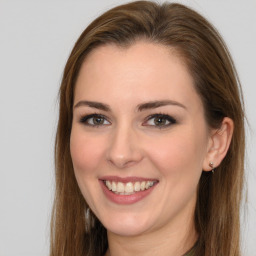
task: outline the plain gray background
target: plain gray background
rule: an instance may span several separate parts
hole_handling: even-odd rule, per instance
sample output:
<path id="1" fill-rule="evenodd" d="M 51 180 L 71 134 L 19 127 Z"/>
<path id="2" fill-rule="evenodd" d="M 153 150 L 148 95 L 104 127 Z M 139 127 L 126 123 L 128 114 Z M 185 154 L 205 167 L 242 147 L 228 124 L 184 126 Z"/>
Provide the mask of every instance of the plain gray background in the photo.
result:
<path id="1" fill-rule="evenodd" d="M 53 151 L 58 112 L 57 95 L 65 62 L 76 40 L 85 27 L 95 18 L 104 11 L 118 4 L 127 2 L 120 0 L 96 0 L 90 1 L 84 0 L 40 1 L 36 0 L 26 1 L 0 0 L 0 132 L 0 256 L 48 256 L 49 244 L 49 226 L 54 184 Z M 244 256 L 256 256 L 256 132 L 256 91 L 255 82 L 256 64 L 256 1 L 243 0 L 194 0 L 192 1 L 177 1 L 190 5 L 201 13 L 214 24 L 223 36 L 229 47 L 239 73 L 243 87 L 248 118 L 252 129 L 247 131 L 247 165 L 248 195 L 247 210 L 243 212 L 242 224 Z"/>

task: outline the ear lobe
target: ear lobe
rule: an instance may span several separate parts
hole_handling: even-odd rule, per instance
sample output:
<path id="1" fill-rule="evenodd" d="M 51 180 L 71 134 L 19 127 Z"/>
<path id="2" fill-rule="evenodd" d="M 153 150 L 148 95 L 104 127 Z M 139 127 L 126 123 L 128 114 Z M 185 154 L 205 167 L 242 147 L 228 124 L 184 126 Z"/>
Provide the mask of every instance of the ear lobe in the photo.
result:
<path id="1" fill-rule="evenodd" d="M 203 166 L 203 170 L 206 171 L 210 171 L 220 165 L 220 164 L 226 155 L 227 152 L 229 148 L 233 133 L 234 128 L 234 124 L 232 119 L 227 117 L 226 116 L 223 120 L 220 128 L 216 130 L 213 130 L 210 139 L 207 154 L 204 160 Z M 211 162 L 213 166 L 210 165 L 210 161 Z"/>

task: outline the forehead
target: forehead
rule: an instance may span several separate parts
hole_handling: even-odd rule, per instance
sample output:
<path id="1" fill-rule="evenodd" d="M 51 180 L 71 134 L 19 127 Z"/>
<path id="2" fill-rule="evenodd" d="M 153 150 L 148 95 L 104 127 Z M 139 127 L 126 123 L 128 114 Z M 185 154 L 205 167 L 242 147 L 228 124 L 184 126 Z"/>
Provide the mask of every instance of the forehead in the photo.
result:
<path id="1" fill-rule="evenodd" d="M 75 94 L 75 100 L 81 100 L 85 97 L 91 100 L 96 100 L 105 102 L 109 100 L 120 100 L 123 104 L 143 101 L 161 99 L 168 99 L 185 102 L 188 104 L 201 101 L 194 88 L 194 82 L 183 60 L 179 55 L 176 50 L 159 44 L 140 41 L 125 48 L 110 44 L 101 46 L 93 50 L 86 58 L 80 70 L 76 85 Z"/>

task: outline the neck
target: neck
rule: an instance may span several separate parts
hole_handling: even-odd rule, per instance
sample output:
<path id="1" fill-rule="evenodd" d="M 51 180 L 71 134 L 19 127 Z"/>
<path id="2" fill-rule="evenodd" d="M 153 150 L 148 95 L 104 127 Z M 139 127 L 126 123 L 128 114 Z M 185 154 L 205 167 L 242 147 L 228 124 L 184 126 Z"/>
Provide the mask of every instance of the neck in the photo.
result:
<path id="1" fill-rule="evenodd" d="M 133 255 L 140 256 L 152 256 L 156 255 L 167 256 L 172 256 L 183 255 L 191 249 L 197 240 L 198 237 L 194 226 L 194 222 L 192 218 L 185 223 L 183 222 L 178 229 L 176 225 L 175 229 L 171 226 L 167 225 L 152 232 L 145 233 L 137 236 L 120 236 L 108 231 L 108 239 L 109 247 L 106 256 L 129 256 Z"/>

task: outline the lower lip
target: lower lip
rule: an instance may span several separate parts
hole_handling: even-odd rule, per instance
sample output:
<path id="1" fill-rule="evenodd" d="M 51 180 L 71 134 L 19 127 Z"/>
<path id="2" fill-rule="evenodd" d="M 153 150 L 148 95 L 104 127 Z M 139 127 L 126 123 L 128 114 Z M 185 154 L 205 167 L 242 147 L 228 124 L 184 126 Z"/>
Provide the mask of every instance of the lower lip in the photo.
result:
<path id="1" fill-rule="evenodd" d="M 126 205 L 135 203 L 139 201 L 140 201 L 146 197 L 152 192 L 156 185 L 156 184 L 148 189 L 147 189 L 143 191 L 135 192 L 134 194 L 128 195 L 122 195 L 116 194 L 108 189 L 105 184 L 101 179 L 100 182 L 100 183 L 104 193 L 107 198 L 111 201 L 117 204 L 119 204 Z"/>

